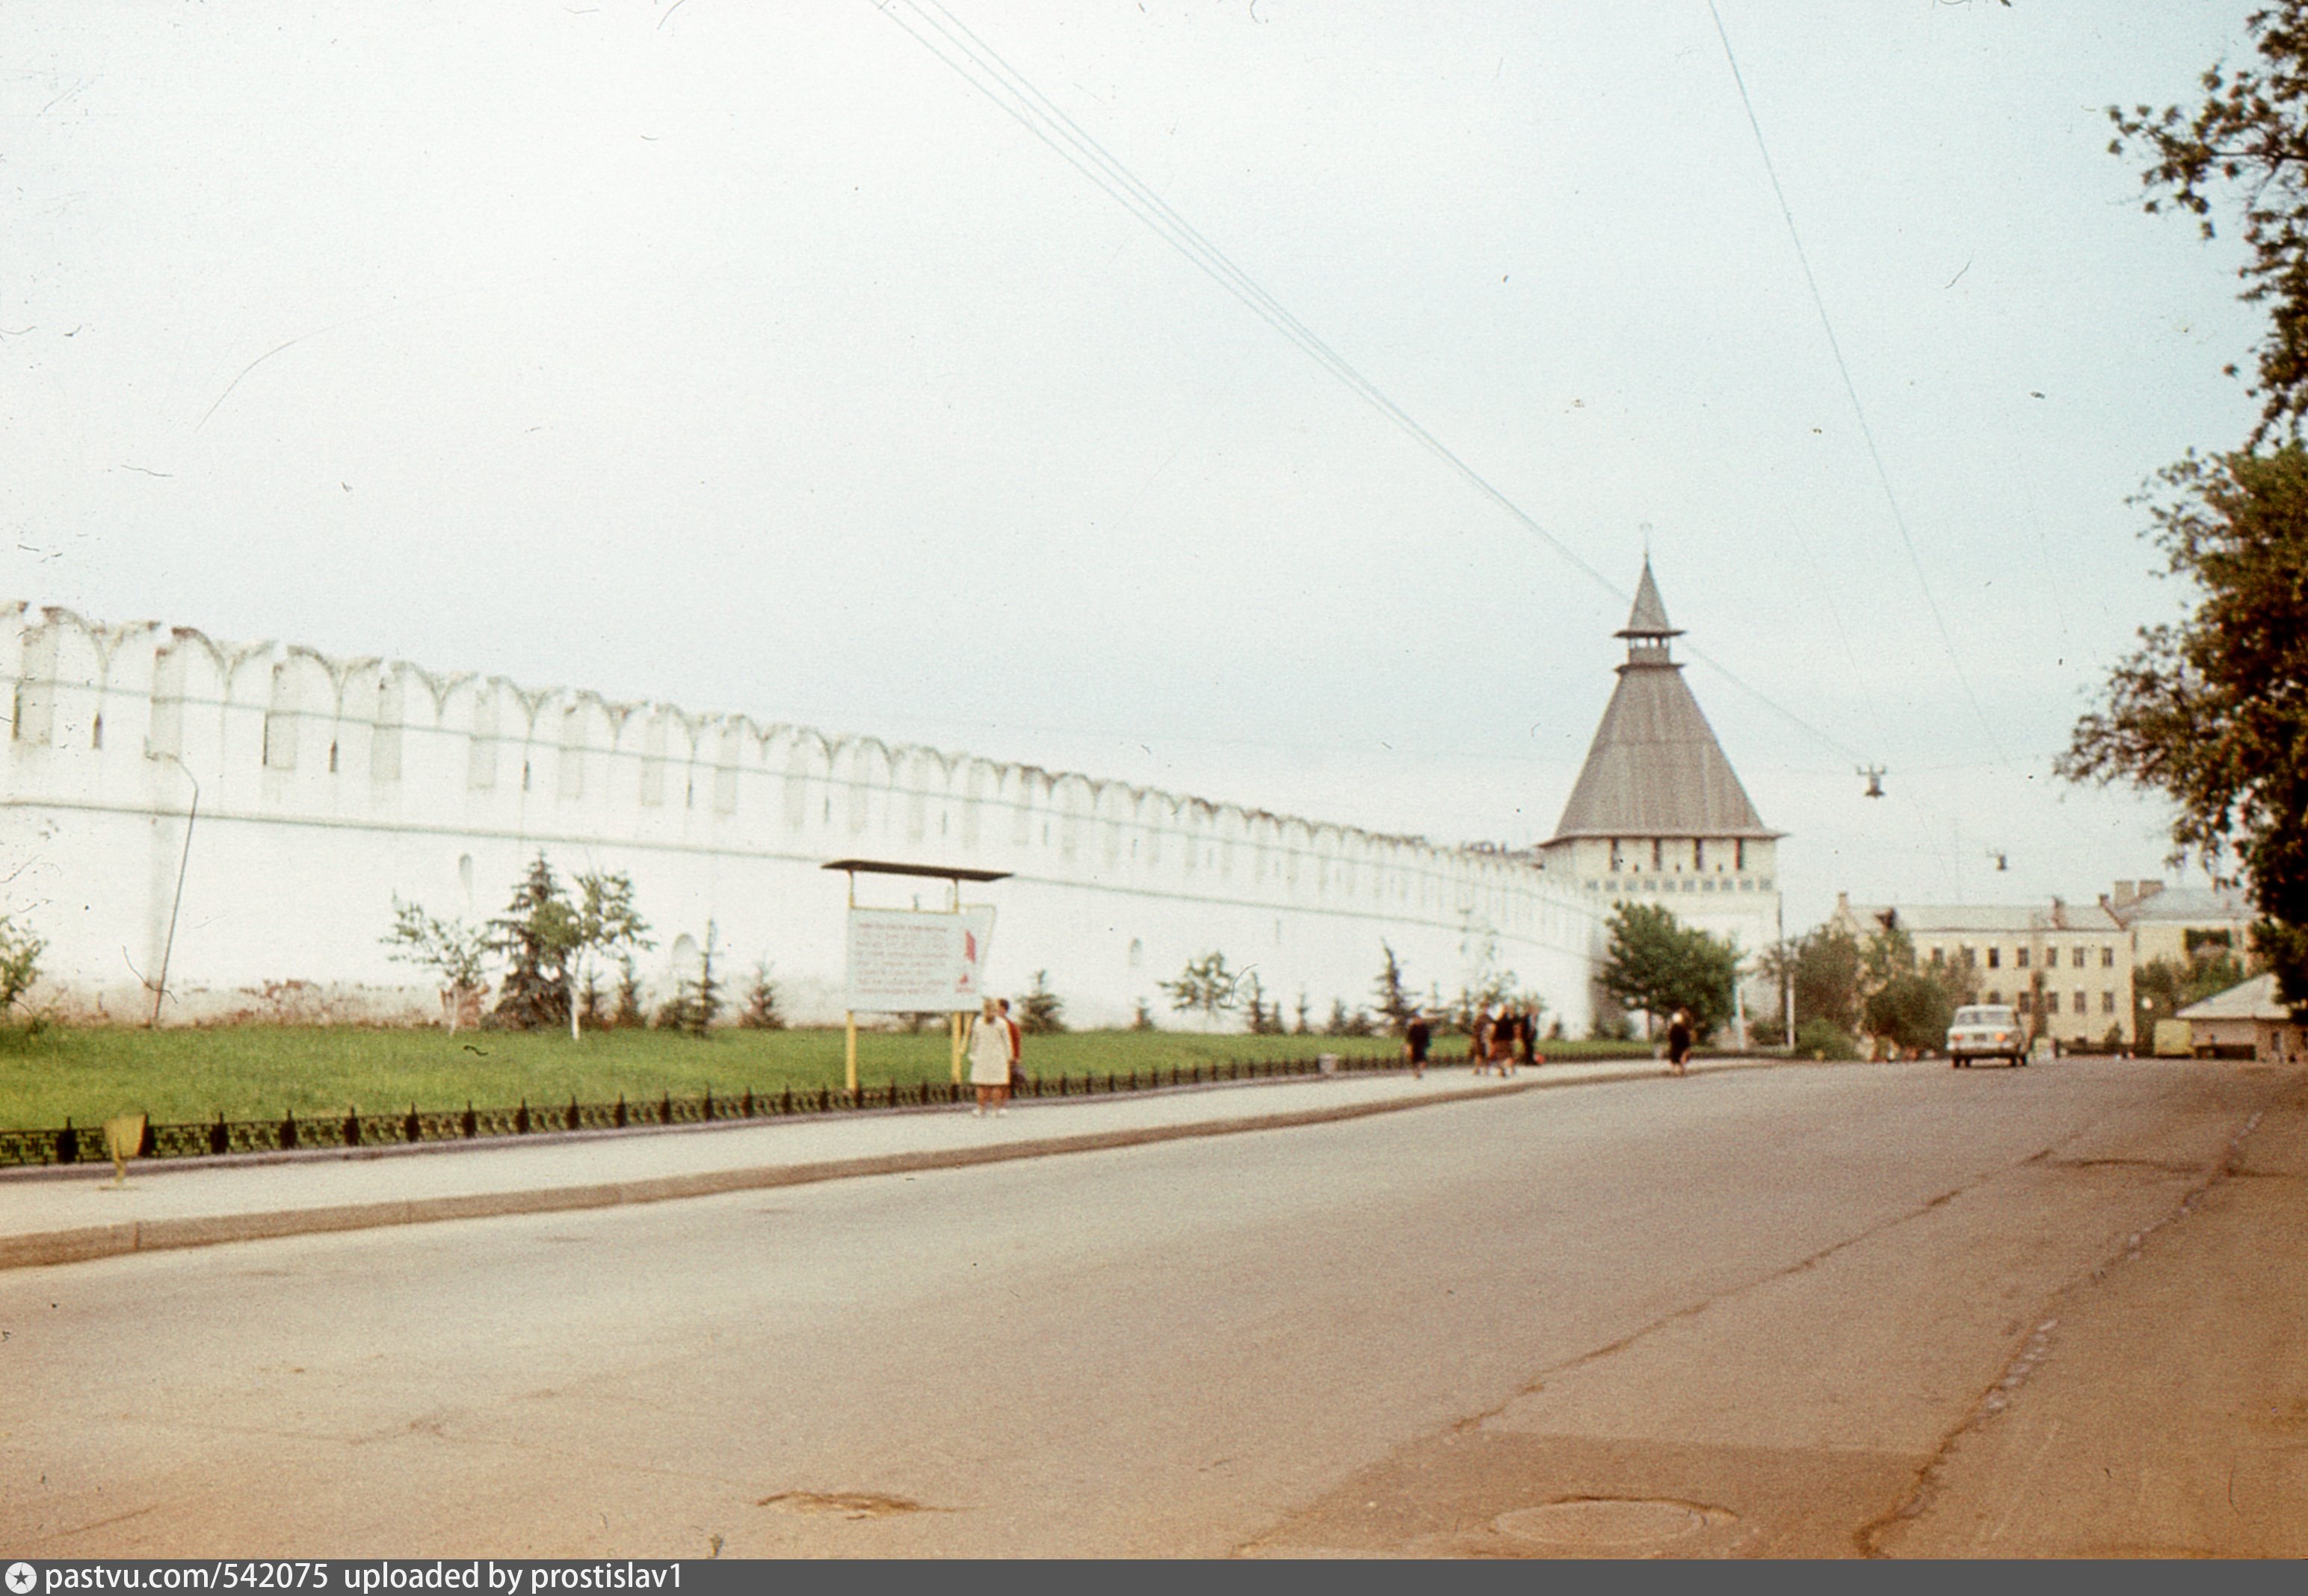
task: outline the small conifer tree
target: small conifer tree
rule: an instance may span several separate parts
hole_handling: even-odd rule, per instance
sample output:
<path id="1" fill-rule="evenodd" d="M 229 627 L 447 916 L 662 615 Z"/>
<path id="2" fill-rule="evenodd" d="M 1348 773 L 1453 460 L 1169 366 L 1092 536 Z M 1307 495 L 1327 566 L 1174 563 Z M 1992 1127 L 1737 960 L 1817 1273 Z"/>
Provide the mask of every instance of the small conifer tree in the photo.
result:
<path id="1" fill-rule="evenodd" d="M 1035 972 L 1032 987 L 1019 1000 L 1021 1030 L 1029 1034 L 1045 1034 L 1063 1032 L 1067 1028 L 1063 1018 L 1064 1000 L 1046 987 L 1046 968 Z"/>
<path id="2" fill-rule="evenodd" d="M 764 958 L 758 961 L 746 992 L 745 1004 L 738 1022 L 743 1028 L 762 1030 L 783 1030 L 788 1023 L 780 1008 L 780 994 L 771 973 L 771 962 Z"/>

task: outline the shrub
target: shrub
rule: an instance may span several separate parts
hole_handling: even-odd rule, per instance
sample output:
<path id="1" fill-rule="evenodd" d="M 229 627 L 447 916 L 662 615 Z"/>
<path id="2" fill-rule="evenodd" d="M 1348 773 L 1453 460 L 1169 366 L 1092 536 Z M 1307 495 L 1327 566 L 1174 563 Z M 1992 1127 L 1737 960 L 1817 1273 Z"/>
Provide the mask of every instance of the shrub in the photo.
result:
<path id="1" fill-rule="evenodd" d="M 1856 1060 L 1861 1056 L 1856 1041 L 1830 1020 L 1821 1017 L 1804 1021 L 1797 1030 L 1796 1050 L 1797 1056 L 1824 1060 Z"/>
<path id="2" fill-rule="evenodd" d="M 0 914 L 0 1013 L 16 1005 L 39 977 L 38 961 L 46 946 L 43 940 L 9 916 Z"/>

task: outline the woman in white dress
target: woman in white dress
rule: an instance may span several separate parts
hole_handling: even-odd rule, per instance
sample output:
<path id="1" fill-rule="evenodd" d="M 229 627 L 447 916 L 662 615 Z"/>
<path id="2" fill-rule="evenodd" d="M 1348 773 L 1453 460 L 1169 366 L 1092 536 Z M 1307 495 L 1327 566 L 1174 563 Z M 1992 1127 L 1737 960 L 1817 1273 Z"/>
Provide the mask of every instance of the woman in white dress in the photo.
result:
<path id="1" fill-rule="evenodd" d="M 1010 1090 L 1011 1055 L 1009 1033 L 994 1000 L 988 998 L 984 1004 L 981 1015 L 972 1022 L 967 1047 L 970 1063 L 970 1079 L 977 1097 L 974 1115 L 982 1116 L 991 1109 L 996 1115 L 1004 1114 Z"/>

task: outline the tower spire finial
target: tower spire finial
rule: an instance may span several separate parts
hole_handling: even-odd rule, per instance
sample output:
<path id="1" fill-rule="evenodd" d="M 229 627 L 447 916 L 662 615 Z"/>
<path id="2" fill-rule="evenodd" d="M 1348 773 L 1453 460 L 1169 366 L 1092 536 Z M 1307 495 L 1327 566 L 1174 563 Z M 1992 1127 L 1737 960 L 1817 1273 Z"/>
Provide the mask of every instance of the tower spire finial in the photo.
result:
<path id="1" fill-rule="evenodd" d="M 1673 626 L 1666 614 L 1647 553 L 1633 605 L 1626 625 L 1615 635 L 1631 639 L 1631 648 L 1646 647 L 1663 651 L 1666 639 L 1682 634 L 1682 630 Z"/>

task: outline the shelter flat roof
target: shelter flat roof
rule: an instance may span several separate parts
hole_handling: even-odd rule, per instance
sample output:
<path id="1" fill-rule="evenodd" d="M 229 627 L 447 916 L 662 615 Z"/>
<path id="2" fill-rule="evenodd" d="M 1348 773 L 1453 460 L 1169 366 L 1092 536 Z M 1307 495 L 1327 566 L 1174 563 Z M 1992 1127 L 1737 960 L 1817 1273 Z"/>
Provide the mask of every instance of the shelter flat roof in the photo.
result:
<path id="1" fill-rule="evenodd" d="M 984 882 L 1007 879 L 1012 872 L 986 871 L 968 868 L 857 859 L 843 859 L 826 862 L 822 866 L 823 870 L 927 878 L 938 880 Z"/>

